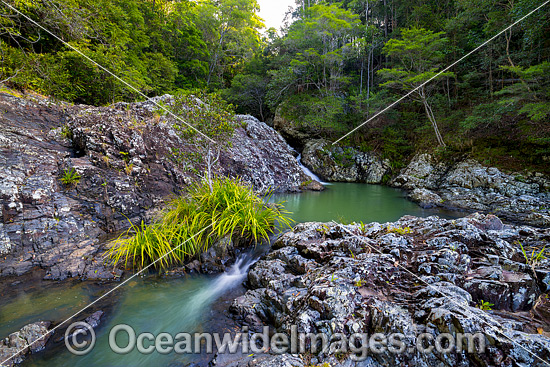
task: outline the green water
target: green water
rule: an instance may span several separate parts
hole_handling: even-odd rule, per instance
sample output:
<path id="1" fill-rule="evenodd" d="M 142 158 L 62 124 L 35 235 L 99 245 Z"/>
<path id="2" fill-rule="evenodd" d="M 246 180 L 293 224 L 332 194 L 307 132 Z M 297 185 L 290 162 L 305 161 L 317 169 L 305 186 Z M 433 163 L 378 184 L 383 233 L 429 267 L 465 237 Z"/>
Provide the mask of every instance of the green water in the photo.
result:
<path id="1" fill-rule="evenodd" d="M 396 221 L 404 215 L 412 215 L 422 217 L 433 215 L 448 218 L 455 218 L 464 214 L 462 213 L 432 209 L 424 209 L 405 198 L 405 193 L 401 190 L 378 185 L 371 185 L 351 183 L 336 183 L 325 186 L 325 191 L 319 192 L 306 192 L 299 194 L 275 194 L 270 201 L 284 201 L 284 205 L 287 210 L 293 212 L 292 217 L 297 223 L 311 221 L 329 222 L 333 221 L 345 223 L 356 222 L 383 222 Z"/>
<path id="2" fill-rule="evenodd" d="M 97 339 L 95 346 L 90 353 L 83 356 L 77 356 L 70 353 L 61 342 L 41 353 L 31 356 L 24 362 L 24 366 L 84 366 L 182 366 L 191 362 L 206 361 L 212 358 L 203 351 L 202 355 L 180 354 L 160 354 L 156 352 L 146 355 L 140 353 L 135 349 L 129 353 L 122 355 L 114 353 L 109 346 L 109 332 L 115 325 L 124 324 L 130 325 L 137 334 L 147 332 L 157 335 L 164 332 L 175 336 L 179 333 L 212 332 L 222 333 L 233 330 L 235 325 L 225 312 L 233 299 L 244 293 L 242 283 L 245 279 L 250 261 L 243 258 L 241 263 L 234 265 L 230 271 L 219 276 L 198 275 L 175 279 L 167 279 L 149 278 L 132 280 L 122 288 L 115 307 L 108 310 L 96 332 Z M 117 341 L 121 347 L 127 345 L 128 339 L 125 333 L 117 335 Z M 76 296 L 82 292 L 73 289 L 64 293 L 70 300 L 74 297 L 68 293 L 74 292 Z M 39 307 L 48 309 L 56 304 L 48 300 Z M 73 306 L 57 309 L 69 316 Z"/>
<path id="3" fill-rule="evenodd" d="M 243 282 L 250 259 L 228 273 L 215 277 L 204 275 L 174 279 L 140 278 L 133 280 L 123 287 L 103 305 L 99 307 L 106 312 L 98 329 L 96 346 L 90 354 L 78 357 L 69 353 L 62 342 L 53 343 L 43 352 L 31 356 L 22 365 L 39 367 L 56 366 L 183 366 L 190 362 L 200 362 L 203 366 L 210 356 L 162 354 L 141 355 L 135 351 L 125 355 L 118 355 L 111 351 L 108 345 L 108 333 L 113 326 L 122 323 L 130 325 L 139 333 L 144 332 L 167 332 L 174 335 L 180 332 L 223 332 L 236 326 L 227 314 L 227 310 L 232 300 L 244 293 Z M 445 217 L 456 217 L 462 214 L 423 209 L 406 199 L 402 191 L 382 186 L 339 183 L 327 186 L 324 192 L 307 192 L 300 194 L 275 195 L 272 200 L 279 201 L 283 200 L 287 209 L 293 212 L 292 218 L 297 222 L 313 221 L 366 222 L 381 222 L 394 221 L 405 215 L 427 216 L 436 214 Z M 100 296 L 117 284 L 100 284 L 92 282 L 33 282 L 31 286 L 23 284 L 6 287 L 0 298 L 0 337 L 4 337 L 28 323 L 44 320 L 61 321 Z"/>

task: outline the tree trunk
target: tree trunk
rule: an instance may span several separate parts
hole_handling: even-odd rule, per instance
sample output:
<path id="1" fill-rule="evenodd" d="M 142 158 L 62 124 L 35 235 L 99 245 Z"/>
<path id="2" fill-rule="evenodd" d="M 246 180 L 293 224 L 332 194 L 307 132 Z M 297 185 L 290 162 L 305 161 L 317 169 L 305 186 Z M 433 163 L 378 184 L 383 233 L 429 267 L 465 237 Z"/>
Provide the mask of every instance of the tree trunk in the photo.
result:
<path id="1" fill-rule="evenodd" d="M 213 191 L 213 173 L 212 175 L 214 165 L 218 162 L 220 155 L 220 149 L 218 148 L 216 153 L 216 157 L 214 159 L 214 153 L 212 150 L 211 144 L 210 142 L 207 149 L 206 166 L 206 178 L 211 194 Z"/>
<path id="2" fill-rule="evenodd" d="M 427 100 L 425 93 L 422 91 L 420 94 L 422 102 L 424 106 L 426 114 L 432 125 L 434 129 L 436 136 L 439 145 L 445 147 L 446 145 L 441 135 L 432 109 Z"/>
<path id="3" fill-rule="evenodd" d="M 363 87 L 363 82 L 364 64 L 364 58 L 362 58 L 361 62 L 360 79 L 360 95 L 362 95 Z"/>

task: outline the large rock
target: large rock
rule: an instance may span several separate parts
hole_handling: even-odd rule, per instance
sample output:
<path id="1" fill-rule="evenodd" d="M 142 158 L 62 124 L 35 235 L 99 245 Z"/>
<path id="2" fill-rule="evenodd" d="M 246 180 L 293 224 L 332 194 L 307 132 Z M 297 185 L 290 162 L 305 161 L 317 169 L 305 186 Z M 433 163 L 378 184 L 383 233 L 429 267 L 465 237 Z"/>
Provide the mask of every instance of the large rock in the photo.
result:
<path id="1" fill-rule="evenodd" d="M 484 352 L 440 354 L 436 352 L 424 352 L 411 348 L 399 355 L 388 350 L 371 354 L 364 360 L 357 362 L 351 359 L 351 354 L 307 349 L 305 353 L 292 354 L 315 365 L 360 366 L 460 366 L 535 365 L 550 358 L 550 316 L 545 288 L 534 275 L 545 271 L 547 262 L 527 265 L 519 243 L 540 248 L 549 245 L 550 231 L 531 227 L 505 225 L 494 215 L 475 214 L 458 220 L 446 220 L 435 217 L 421 218 L 406 216 L 394 223 L 359 225 L 344 225 L 333 223 L 302 223 L 281 237 L 274 243 L 272 252 L 252 266 L 248 280 L 249 291 L 234 301 L 230 309 L 238 321 L 254 331 L 261 331 L 264 324 L 273 331 L 291 335 L 294 326 L 298 333 L 324 334 L 330 338 L 342 333 L 349 338 L 353 333 L 382 334 L 400 333 L 407 348 L 415 346 L 421 334 L 430 336 L 434 340 L 447 334 L 481 333 L 479 337 L 487 346 Z M 279 366 L 281 359 L 269 354 L 253 356 L 265 366 Z M 232 366 L 245 366 L 252 362 L 250 356 L 233 356 Z M 483 302 L 493 303 L 492 310 L 480 309 Z M 228 360 L 222 355 L 216 357 L 216 361 Z"/>
<path id="2" fill-rule="evenodd" d="M 321 139 L 308 141 L 305 145 L 302 152 L 302 163 L 316 174 L 320 176 L 323 180 L 335 182 L 358 182 L 375 184 L 380 183 L 384 180 L 385 175 L 389 174 L 390 170 L 389 162 L 383 160 L 373 153 L 367 152 L 362 152 L 350 147 L 346 147 L 332 146 L 328 141 Z"/>
<path id="3" fill-rule="evenodd" d="M 35 353 L 43 350 L 51 335 L 48 329 L 51 323 L 42 321 L 26 325 L 18 331 L 11 334 L 5 339 L 0 341 L 0 361 L 4 362 L 6 359 L 11 358 L 5 363 L 1 366 L 9 367 L 24 360 L 25 356 L 30 353 Z"/>
<path id="4" fill-rule="evenodd" d="M 182 140 L 173 125 L 173 121 L 156 113 L 157 108 L 152 100 L 138 103 L 118 103 L 109 107 L 75 106 L 55 102 L 36 96 L 15 97 L 7 94 L 0 94 L 0 104 L 3 112 L 0 118 L 0 199 L 2 214 L 0 225 L 0 276 L 22 274 L 36 267 L 46 269 L 48 279 L 61 279 L 75 277 L 113 279 L 120 276 L 120 272 L 104 266 L 103 249 L 104 240 L 109 234 L 128 227 L 129 222 L 147 221 L 164 204 L 167 197 L 180 193 L 201 174 L 202 169 L 196 157 L 202 154 L 191 141 Z M 238 121 L 229 149 L 222 152 L 218 163 L 214 168 L 215 173 L 231 177 L 239 177 L 259 191 L 299 191 L 309 179 L 302 171 L 295 158 L 293 149 L 270 127 L 249 116 L 237 116 Z M 61 177 L 68 169 L 74 169 L 81 179 L 67 186 L 61 182 Z M 169 104 L 172 96 L 155 97 L 154 101 Z"/>
<path id="5" fill-rule="evenodd" d="M 550 225 L 550 179 L 546 178 L 541 174 L 531 173 L 527 175 L 515 174 L 506 174 L 493 167 L 486 167 L 474 160 L 469 159 L 454 163 L 446 162 L 439 162 L 429 154 L 419 154 L 412 159 L 408 166 L 401 171 L 399 175 L 390 181 L 390 185 L 412 191 L 408 197 L 424 206 L 438 206 L 494 213 L 510 221 L 520 222 L 543 227 Z"/>

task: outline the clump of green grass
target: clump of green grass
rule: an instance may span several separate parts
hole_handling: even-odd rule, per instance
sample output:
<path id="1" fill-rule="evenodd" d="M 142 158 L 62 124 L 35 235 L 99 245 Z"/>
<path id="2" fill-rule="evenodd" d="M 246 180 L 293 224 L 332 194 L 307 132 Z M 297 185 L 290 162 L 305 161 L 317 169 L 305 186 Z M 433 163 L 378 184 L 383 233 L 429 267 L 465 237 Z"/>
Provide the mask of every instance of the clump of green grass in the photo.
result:
<path id="1" fill-rule="evenodd" d="M 77 185 L 81 177 L 75 169 L 76 168 L 73 167 L 66 169 L 61 177 L 61 182 L 66 185 L 69 186 Z"/>
<path id="2" fill-rule="evenodd" d="M 146 225 L 142 222 L 139 226 L 134 225 L 117 239 L 107 254 L 109 258 L 115 265 L 121 262 L 126 266 L 130 263 L 141 268 L 157 260 L 156 268 L 165 269 L 171 266 L 181 264 L 187 259 L 194 257 L 207 250 L 216 242 L 228 237 L 232 239 L 244 241 L 253 244 L 269 239 L 269 235 L 274 233 L 276 227 L 290 226 L 289 213 L 279 204 L 267 204 L 248 187 L 239 180 L 220 178 L 212 181 L 212 190 L 206 181 L 199 182 L 191 187 L 188 193 L 173 200 L 151 225 Z"/>
<path id="3" fill-rule="evenodd" d="M 63 125 L 65 126 L 62 126 L 60 133 L 61 136 L 70 140 L 74 139 L 73 138 L 73 133 L 69 126 L 67 125 Z"/>
<path id="4" fill-rule="evenodd" d="M 523 246 L 522 242 L 516 241 L 519 243 L 523 255 L 527 265 L 529 265 L 533 267 L 539 264 L 541 261 L 546 259 L 545 253 L 546 249 L 545 245 L 539 252 L 539 249 L 533 249 L 531 253 L 529 254 Z"/>

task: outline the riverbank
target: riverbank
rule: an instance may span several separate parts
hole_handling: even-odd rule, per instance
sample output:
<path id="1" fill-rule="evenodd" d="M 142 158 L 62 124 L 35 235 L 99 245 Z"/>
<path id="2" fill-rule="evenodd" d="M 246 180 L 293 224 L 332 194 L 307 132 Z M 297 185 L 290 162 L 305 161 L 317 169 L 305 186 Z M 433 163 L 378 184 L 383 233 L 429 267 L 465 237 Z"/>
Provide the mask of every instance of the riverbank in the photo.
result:
<path id="1" fill-rule="evenodd" d="M 441 296 L 424 293 L 422 305 L 415 300 L 420 287 L 394 268 L 401 264 L 414 273 L 421 274 L 428 283 L 449 282 L 469 293 L 463 295 L 468 304 L 466 319 L 479 314 L 475 306 L 484 301 L 495 305 L 494 311 L 509 312 L 485 323 L 503 322 L 520 333 L 545 335 L 546 329 L 547 260 L 531 273 L 515 240 L 521 242 L 528 250 L 544 248 L 550 237 L 545 229 L 504 224 L 497 218 L 477 215 L 469 219 L 455 219 L 472 210 L 498 211 L 504 220 L 548 227 L 548 180 L 543 176 L 525 176 L 506 174 L 473 161 L 444 163 L 428 155 L 417 156 L 399 175 L 380 157 L 344 148 L 332 152 L 326 147 L 310 151 L 325 171 L 348 177 L 350 181 L 386 183 L 400 188 L 330 185 L 326 192 L 295 196 L 299 208 L 301 199 L 324 198 L 309 211 L 329 216 L 315 221 L 364 222 L 359 225 L 301 224 L 276 242 L 273 251 L 247 274 L 241 271 L 238 276 L 248 277 L 249 293 L 231 294 L 246 306 L 232 305 L 237 322 L 255 327 L 266 324 L 284 331 L 283 323 L 300 322 L 294 311 L 319 316 L 312 325 L 322 332 L 329 330 L 328 315 L 352 305 L 361 316 L 373 315 L 371 304 L 387 306 L 391 315 L 409 305 L 411 314 L 426 312 Z M 147 221 L 164 205 L 166 198 L 182 192 L 197 176 L 196 160 L 178 161 L 174 149 L 192 149 L 148 103 L 118 104 L 108 107 L 72 106 L 33 96 L 19 97 L 1 94 L 0 103 L 5 110 L 0 127 L 0 160 L 4 174 L 0 183 L 3 219 L 0 225 L 0 276 L 23 291 L 31 282 L 71 301 L 70 279 L 86 280 L 81 286 L 95 289 L 92 293 L 76 291 L 77 305 L 88 303 L 129 274 L 105 264 L 104 252 L 114 233 L 128 226 L 128 221 Z M 275 130 L 249 116 L 239 116 L 231 147 L 222 152 L 214 171 L 223 176 L 240 177 L 262 194 L 274 187 L 281 193 L 321 188 L 302 171 L 295 152 Z M 141 295 L 129 303 L 136 307 L 132 317 L 140 318 L 140 303 L 157 287 L 160 295 L 179 279 L 186 283 L 188 273 L 219 274 L 228 270 L 241 252 L 217 253 L 214 249 L 158 279 L 154 277 Z M 98 331 L 118 320 L 113 315 L 127 306 L 117 298 L 96 309 L 91 309 L 78 320 L 88 319 L 99 327 Z M 65 358 L 59 333 L 49 343 L 56 343 L 50 352 L 31 355 L 31 365 L 42 366 Z M 62 317 L 37 315 L 5 324 L 11 334 L 29 322 L 34 334 L 47 330 L 38 320 L 59 322 Z M 357 243 L 356 238 L 341 232 L 342 228 L 361 233 L 383 256 Z M 30 338 L 25 328 L 5 343 L 9 349 Z M 449 213 L 448 219 L 405 217 L 396 223 L 378 224 L 385 221 L 394 222 L 405 213 L 421 217 Z M 70 167 L 80 176 L 76 181 L 65 185 L 61 179 Z M 275 363 L 268 354 L 255 362 L 251 358 L 222 363 Z M 340 363 L 330 355 L 321 355 L 317 360 L 299 359 L 306 365 L 312 362 Z M 381 318 L 379 324 L 397 328 L 407 320 Z M 405 287 L 410 289 L 406 301 L 391 298 Z M 538 324 L 525 320 L 529 311 L 543 316 Z M 309 222 L 309 214 L 297 210 L 297 222 Z M 348 316 L 333 321 L 351 331 Z M 421 207 L 405 199 L 402 189 L 408 190 Z M 495 353 L 513 351 L 500 341 Z M 371 319 L 363 319 L 359 325 L 371 332 Z M 376 363 L 402 363 L 387 356 Z M 331 283 L 340 284 L 346 292 L 334 292 Z M 200 276 L 197 287 L 213 285 Z M 475 281 L 471 287 L 464 284 L 470 275 Z M 230 298 L 226 306 L 215 309 L 223 314 L 229 307 Z M 301 301 L 300 305 L 287 304 L 293 298 Z M 446 208 L 465 210 L 455 215 Z M 421 316 L 413 321 L 421 324 L 427 320 Z M 327 294 L 332 294 L 330 302 L 323 305 Z M 45 283 L 37 278 L 64 282 Z M 337 274 L 330 280 L 322 278 L 327 274 Z M 203 311 L 212 313 L 211 302 Z M 273 285 L 276 296 L 266 291 Z M 151 310 L 165 305 L 149 304 Z M 170 319 L 166 322 L 178 326 L 177 320 Z M 286 250 L 288 257 L 278 259 Z M 158 100 L 169 101 L 169 95 Z M 450 365 L 460 364 L 456 358 Z"/>
<path id="2" fill-rule="evenodd" d="M 151 101 L 135 103 L 120 103 L 107 107 L 95 107 L 62 103 L 31 94 L 22 96 L 0 93 L 0 106 L 4 112 L 0 118 L 0 197 L 2 205 L 2 221 L 0 225 L 0 276 L 20 275 L 37 268 L 46 270 L 46 278 L 54 280 L 75 277 L 86 279 L 119 279 L 120 271 L 104 266 L 106 244 L 116 232 L 129 228 L 130 223 L 148 222 L 172 195 L 180 195 L 191 182 L 198 180 L 203 171 L 194 145 L 177 134 L 170 119 L 156 113 L 156 107 Z M 221 152 L 219 160 L 213 167 L 213 174 L 229 177 L 238 177 L 259 192 L 276 191 L 301 191 L 311 180 L 300 168 L 292 150 L 275 130 L 249 116 L 238 116 L 230 147 Z M 170 95 L 153 99 L 158 103 L 170 103 Z"/>
<path id="3" fill-rule="evenodd" d="M 494 167 L 486 166 L 473 159 L 467 158 L 444 159 L 428 153 L 420 153 L 412 157 L 406 167 L 400 170 L 392 169 L 390 162 L 381 158 L 378 154 L 371 152 L 362 152 L 355 148 L 334 146 L 324 139 L 305 141 L 302 153 L 302 161 L 304 165 L 323 180 L 329 182 L 356 182 L 382 184 L 407 190 L 410 199 L 425 208 L 435 207 L 450 210 L 463 210 L 469 212 L 480 212 L 497 215 L 503 219 L 516 223 L 544 227 L 550 226 L 550 177 L 541 173 L 533 172 L 504 172 Z"/>
<path id="4" fill-rule="evenodd" d="M 542 366 L 550 357 L 550 302 L 547 295 L 550 290 L 550 259 L 541 259 L 538 263 L 529 256 L 532 249 L 542 249 L 549 246 L 550 230 L 503 224 L 497 216 L 475 214 L 464 219 L 448 220 L 435 217 L 421 218 L 407 216 L 396 222 L 343 225 L 335 223 L 303 223 L 281 237 L 273 246 L 274 250 L 254 265 L 247 276 L 248 293 L 232 302 L 231 310 L 239 322 L 257 333 L 267 324 L 271 333 L 281 332 L 290 336 L 294 325 L 300 333 L 321 333 L 329 337 L 340 333 L 349 337 L 354 333 L 381 334 L 400 333 L 408 346 L 415 345 L 419 333 L 429 333 L 434 341 L 442 333 L 483 333 L 487 348 L 483 353 L 423 353 L 413 349 L 399 355 L 388 351 L 369 354 L 365 361 L 355 363 L 348 349 L 279 356 L 272 353 L 244 357 L 236 360 L 220 355 L 219 361 L 231 361 L 225 366 L 279 366 L 286 357 L 295 366 L 320 365 L 327 363 L 332 366 L 395 366 L 399 365 L 432 366 L 470 366 L 519 365 Z M 528 254 L 525 259 L 520 242 Z"/>

